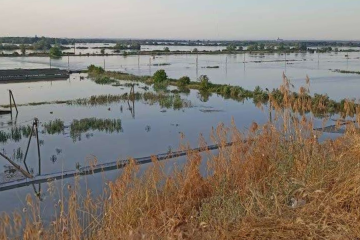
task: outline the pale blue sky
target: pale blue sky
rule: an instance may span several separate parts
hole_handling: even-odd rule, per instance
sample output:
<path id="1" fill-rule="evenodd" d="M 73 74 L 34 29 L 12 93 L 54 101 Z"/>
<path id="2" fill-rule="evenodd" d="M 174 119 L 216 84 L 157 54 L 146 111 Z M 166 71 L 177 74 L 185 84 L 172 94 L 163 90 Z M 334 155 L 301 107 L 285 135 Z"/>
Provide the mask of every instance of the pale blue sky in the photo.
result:
<path id="1" fill-rule="evenodd" d="M 185 39 L 274 39 L 278 37 L 286 39 L 329 39 L 360 40 L 360 33 L 358 29 L 360 22 L 360 0 L 354 0 L 100 0 L 0 0 L 0 36 L 32 36 L 73 37 L 148 38 Z"/>

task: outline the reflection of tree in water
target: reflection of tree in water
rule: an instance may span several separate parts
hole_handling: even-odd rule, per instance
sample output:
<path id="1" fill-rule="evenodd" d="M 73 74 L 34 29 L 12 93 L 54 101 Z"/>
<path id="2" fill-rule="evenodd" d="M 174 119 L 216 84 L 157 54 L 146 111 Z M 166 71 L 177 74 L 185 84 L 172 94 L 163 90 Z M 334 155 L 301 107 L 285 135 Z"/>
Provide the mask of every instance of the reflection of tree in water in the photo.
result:
<path id="1" fill-rule="evenodd" d="M 213 94 L 207 91 L 199 91 L 197 95 L 198 95 L 199 100 L 203 102 L 208 102 L 209 99 L 212 95 Z"/>
<path id="2" fill-rule="evenodd" d="M 186 87 L 178 87 L 178 89 L 180 93 L 186 95 L 184 96 L 189 96 L 190 92 L 190 89 Z"/>

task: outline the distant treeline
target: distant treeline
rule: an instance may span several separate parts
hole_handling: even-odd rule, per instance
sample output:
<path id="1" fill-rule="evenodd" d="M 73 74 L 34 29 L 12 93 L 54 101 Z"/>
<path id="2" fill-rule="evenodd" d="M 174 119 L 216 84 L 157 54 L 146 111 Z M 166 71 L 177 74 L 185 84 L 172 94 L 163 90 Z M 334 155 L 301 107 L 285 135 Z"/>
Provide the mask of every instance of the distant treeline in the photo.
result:
<path id="1" fill-rule="evenodd" d="M 263 44 L 265 45 L 278 44 L 281 42 L 286 46 L 292 47 L 300 44 L 304 44 L 308 47 L 325 47 L 329 46 L 336 47 L 360 47 L 360 41 L 295 41 L 297 40 L 289 41 L 270 40 L 266 41 L 265 40 L 255 41 L 231 41 L 201 40 L 172 40 L 150 39 L 121 39 L 79 38 L 76 39 L 72 38 L 59 38 L 37 37 L 0 37 L 0 43 L 13 44 L 22 44 L 31 45 L 36 44 L 41 41 L 51 45 L 51 44 L 68 45 L 76 43 L 112 43 L 124 45 L 154 45 L 185 46 L 227 46 L 231 44 L 237 46 L 250 46 L 256 44 L 260 45 Z"/>

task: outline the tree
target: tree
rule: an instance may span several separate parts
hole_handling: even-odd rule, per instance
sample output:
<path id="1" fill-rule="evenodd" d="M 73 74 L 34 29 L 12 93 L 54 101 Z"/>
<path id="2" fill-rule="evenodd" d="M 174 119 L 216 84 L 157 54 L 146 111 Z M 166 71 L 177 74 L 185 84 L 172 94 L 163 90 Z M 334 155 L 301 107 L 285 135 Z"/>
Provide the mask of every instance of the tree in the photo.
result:
<path id="1" fill-rule="evenodd" d="M 302 51 L 307 51 L 307 44 L 305 43 L 300 43 L 299 46 L 299 50 Z"/>
<path id="2" fill-rule="evenodd" d="M 42 39 L 33 44 L 33 49 L 36 50 L 41 50 L 45 51 L 49 49 L 51 49 L 51 44 L 44 38 L 42 38 Z"/>
<path id="3" fill-rule="evenodd" d="M 104 55 L 105 53 L 105 49 L 101 49 L 101 54 Z"/>
<path id="4" fill-rule="evenodd" d="M 211 81 L 210 83 L 209 79 L 207 75 L 201 75 L 198 80 L 200 83 L 200 90 L 206 91 L 207 90 L 208 90 L 211 85 Z"/>
<path id="5" fill-rule="evenodd" d="M 178 81 L 178 85 L 182 87 L 189 85 L 191 81 L 189 77 L 188 76 L 185 76 L 181 77 Z"/>
<path id="6" fill-rule="evenodd" d="M 197 48 L 194 48 L 192 52 L 196 52 L 194 53 L 198 52 L 198 49 Z"/>
<path id="7" fill-rule="evenodd" d="M 26 48 L 24 44 L 21 44 L 20 46 L 21 54 L 24 55 L 26 54 Z"/>
<path id="8" fill-rule="evenodd" d="M 159 84 L 164 83 L 167 79 L 168 78 L 166 73 L 165 70 L 161 70 L 163 69 L 156 71 L 153 76 L 153 79 L 155 84 Z"/>
<path id="9" fill-rule="evenodd" d="M 57 45 L 55 45 L 55 46 L 51 48 L 49 54 L 51 58 L 60 58 L 62 56 L 62 52 L 59 46 Z"/>
<path id="10" fill-rule="evenodd" d="M 228 46 L 227 44 L 226 50 L 230 52 L 236 51 L 237 47 L 233 44 L 229 44 Z"/>
<path id="11" fill-rule="evenodd" d="M 254 45 L 249 45 L 247 49 L 249 51 L 257 51 L 258 49 L 258 45 L 256 44 L 252 44 Z"/>
<path id="12" fill-rule="evenodd" d="M 260 51 L 261 50 L 264 50 L 265 48 L 265 44 L 263 43 L 262 42 L 259 46 Z"/>
<path id="13" fill-rule="evenodd" d="M 277 49 L 280 50 L 284 50 L 285 48 L 285 44 L 282 42 L 281 42 L 278 47 Z"/>
<path id="14" fill-rule="evenodd" d="M 170 51 L 169 47 L 165 47 L 164 50 L 166 52 L 170 52 Z"/>

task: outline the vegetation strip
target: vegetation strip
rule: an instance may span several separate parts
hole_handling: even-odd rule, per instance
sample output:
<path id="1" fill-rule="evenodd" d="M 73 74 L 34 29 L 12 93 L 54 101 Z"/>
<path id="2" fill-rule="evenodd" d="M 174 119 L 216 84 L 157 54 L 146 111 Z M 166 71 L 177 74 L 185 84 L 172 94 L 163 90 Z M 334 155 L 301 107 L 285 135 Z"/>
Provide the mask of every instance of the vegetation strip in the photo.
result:
<path id="1" fill-rule="evenodd" d="M 165 70 L 158 70 L 152 77 L 148 76 L 138 76 L 121 72 L 105 71 L 102 68 L 92 65 L 88 67 L 89 76 L 96 78 L 107 78 L 137 82 L 141 82 L 149 85 L 154 84 L 154 88 L 158 85 L 175 86 L 181 91 L 188 89 L 198 90 L 204 102 L 214 93 L 219 95 L 227 99 L 232 99 L 238 101 L 243 101 L 246 99 L 253 99 L 254 104 L 264 104 L 270 101 L 273 107 L 278 106 L 282 106 L 286 96 L 290 96 L 286 100 L 286 104 L 291 106 L 293 111 L 303 113 L 311 112 L 317 117 L 321 118 L 326 114 L 340 114 L 342 117 L 347 116 L 354 116 L 359 109 L 359 105 L 355 103 L 355 99 L 343 99 L 338 102 L 333 100 L 326 94 L 314 94 L 312 97 L 309 90 L 310 80 L 307 76 L 305 82 L 305 86 L 300 88 L 298 92 L 290 91 L 291 87 L 291 81 L 283 74 L 283 86 L 277 89 L 269 90 L 264 90 L 258 86 L 252 91 L 244 89 L 240 86 L 233 86 L 225 84 L 215 84 L 211 82 L 209 78 L 205 75 L 200 76 L 197 81 L 191 81 L 189 77 L 185 76 L 179 79 L 174 79 L 168 78 Z"/>

